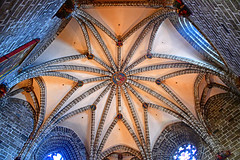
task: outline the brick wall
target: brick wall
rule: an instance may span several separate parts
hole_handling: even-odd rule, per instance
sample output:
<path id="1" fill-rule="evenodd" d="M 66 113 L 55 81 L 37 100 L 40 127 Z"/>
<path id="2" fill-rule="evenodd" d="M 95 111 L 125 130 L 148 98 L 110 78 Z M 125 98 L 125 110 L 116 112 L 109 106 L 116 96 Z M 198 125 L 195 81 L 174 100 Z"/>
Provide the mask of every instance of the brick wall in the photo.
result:
<path id="1" fill-rule="evenodd" d="M 26 106 L 25 101 L 21 100 L 13 99 L 11 99 L 7 101 L 5 105 L 0 106 L 0 160 L 6 160 L 13 159 L 17 156 L 30 134 L 33 129 L 33 114 L 30 109 Z M 2 105 L 3 103 L 4 102 L 0 101 Z"/>
<path id="2" fill-rule="evenodd" d="M 48 1 L 46 0 L 30 0 L 26 1 L 20 0 L 4 0 L 0 2 L 0 13 L 1 11 L 0 20 L 0 57 L 12 51 L 22 45 L 36 38 L 40 38 L 41 42 L 38 46 L 37 50 L 35 52 L 39 49 L 43 47 L 51 37 L 55 36 L 57 30 L 62 22 L 62 20 L 54 16 L 58 10 L 65 1 L 65 0 Z"/>
<path id="3" fill-rule="evenodd" d="M 210 0 L 212 1 L 204 0 L 192 0 L 190 1 L 184 0 L 185 4 L 189 7 L 193 14 L 189 17 L 207 36 L 219 51 L 222 55 L 230 67 L 236 74 L 240 75 L 240 17 L 240 1 L 236 0 Z"/>
<path id="4" fill-rule="evenodd" d="M 233 153 L 229 159 L 234 160 L 239 160 L 240 158 L 240 140 L 239 142 L 240 136 L 240 101 L 239 97 L 233 97 L 228 94 L 224 93 L 215 96 L 209 99 L 206 105 L 207 105 L 207 123 L 211 130 L 213 134 L 217 139 L 220 143 L 224 150 L 229 150 Z"/>
<path id="5" fill-rule="evenodd" d="M 36 160 L 42 160 L 50 153 L 59 153 L 67 160 L 86 160 L 87 158 L 87 153 L 84 145 L 77 135 L 74 131 L 68 128 L 57 126 L 59 127 L 54 128 L 48 135 L 43 138 L 37 149 L 36 149 L 32 155 L 32 157 L 34 156 Z"/>
<path id="6" fill-rule="evenodd" d="M 202 155 L 201 153 L 203 149 L 203 147 L 201 139 L 192 129 L 183 123 L 181 122 L 176 122 L 178 123 L 171 124 L 164 129 L 164 130 L 158 138 L 154 145 L 153 150 L 152 148 L 153 160 L 159 160 L 157 159 L 166 160 L 173 159 L 173 156 L 175 152 L 181 146 L 185 144 L 192 144 L 197 148 L 198 152 L 197 160 L 198 159 L 200 159 Z"/>

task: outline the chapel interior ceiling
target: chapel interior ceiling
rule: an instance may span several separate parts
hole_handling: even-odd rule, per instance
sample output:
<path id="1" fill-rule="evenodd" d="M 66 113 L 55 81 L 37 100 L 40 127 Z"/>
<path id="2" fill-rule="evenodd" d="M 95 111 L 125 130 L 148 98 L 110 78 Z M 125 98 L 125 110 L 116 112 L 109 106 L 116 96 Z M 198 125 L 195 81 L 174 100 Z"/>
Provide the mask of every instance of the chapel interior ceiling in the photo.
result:
<path id="1" fill-rule="evenodd" d="M 230 90 L 236 94 L 240 94 L 233 88 L 228 87 L 229 79 L 223 75 L 223 71 L 193 47 L 175 28 L 168 16 L 179 17 L 172 8 L 141 8 L 134 6 L 109 6 L 105 8 L 98 7 L 94 8 L 76 9 L 72 14 L 72 19 L 61 33 L 34 63 L 11 81 L 10 86 L 15 86 L 15 81 L 29 79 L 18 84 L 13 90 L 28 86 L 32 86 L 29 91 L 14 96 L 27 101 L 36 109 L 40 107 L 39 114 L 44 125 L 37 138 L 45 131 L 50 129 L 54 126 L 60 126 L 70 128 L 77 134 L 84 144 L 90 157 L 104 158 L 104 152 L 119 145 L 128 146 L 140 154 L 139 159 L 151 157 L 153 147 L 158 137 L 168 125 L 181 121 L 193 128 L 200 137 L 209 136 L 208 131 L 201 116 L 195 112 L 202 109 L 198 104 L 200 96 L 202 104 L 206 102 L 209 97 L 220 93 L 224 93 Z M 93 4 L 100 4 L 101 0 L 86 1 L 86 5 Z M 214 141 L 210 138 L 207 143 L 214 146 Z M 119 155 L 110 154 L 113 159 Z M 142 0 L 137 3 L 150 2 Z M 125 154 L 131 158 L 132 155 Z M 42 78 L 33 78 L 38 76 Z M 82 6 L 84 7 L 84 0 Z"/>

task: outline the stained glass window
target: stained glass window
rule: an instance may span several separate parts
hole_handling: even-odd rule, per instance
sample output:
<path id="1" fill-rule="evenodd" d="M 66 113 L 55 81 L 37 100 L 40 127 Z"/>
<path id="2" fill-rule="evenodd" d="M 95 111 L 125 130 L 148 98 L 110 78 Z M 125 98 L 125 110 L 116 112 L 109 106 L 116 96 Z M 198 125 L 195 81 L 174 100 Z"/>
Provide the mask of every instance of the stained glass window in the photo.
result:
<path id="1" fill-rule="evenodd" d="M 181 146 L 180 146 L 176 152 L 175 153 L 173 157 L 174 160 L 197 160 L 197 150 L 195 146 L 191 144 L 185 144 Z"/>
<path id="2" fill-rule="evenodd" d="M 59 153 L 50 153 L 47 157 L 47 158 L 44 159 L 46 160 L 65 160 L 61 154 Z"/>

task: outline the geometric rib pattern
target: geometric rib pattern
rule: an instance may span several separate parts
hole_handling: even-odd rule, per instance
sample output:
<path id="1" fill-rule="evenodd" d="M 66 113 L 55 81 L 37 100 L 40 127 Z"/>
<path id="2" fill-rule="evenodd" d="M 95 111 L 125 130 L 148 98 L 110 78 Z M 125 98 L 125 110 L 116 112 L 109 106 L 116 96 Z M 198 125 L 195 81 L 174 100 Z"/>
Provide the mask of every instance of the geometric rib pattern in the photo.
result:
<path id="1" fill-rule="evenodd" d="M 209 75 L 216 76 L 229 86 L 226 88 L 239 95 L 239 91 L 235 89 L 232 80 L 234 76 L 229 77 L 229 74 L 208 62 L 195 61 L 187 58 L 157 53 L 152 53 L 152 47 L 158 28 L 165 19 L 176 14 L 173 9 L 161 8 L 154 13 L 141 21 L 121 37 L 117 37 L 102 24 L 83 10 L 75 9 L 72 15 L 79 24 L 82 30 L 88 50 L 88 54 L 82 54 L 64 57 L 45 62 L 36 66 L 25 68 L 16 76 L 8 80 L 6 84 L 11 88 L 20 82 L 29 79 L 29 85 L 27 88 L 34 102 L 36 113 L 34 130 L 19 155 L 25 158 L 29 158 L 30 154 L 35 150 L 40 143 L 42 138 L 48 135 L 50 131 L 62 122 L 80 113 L 91 110 L 91 120 L 90 151 L 89 155 L 90 159 L 102 159 L 106 156 L 112 153 L 112 151 L 106 152 L 102 151 L 113 129 L 118 122 L 122 122 L 129 132 L 138 147 L 137 151 L 126 146 L 118 146 L 119 150 L 126 151 L 140 159 L 153 159 L 150 142 L 148 108 L 154 108 L 167 113 L 175 117 L 189 126 L 216 152 L 221 149 L 208 130 L 205 123 L 201 118 L 202 106 L 206 100 L 206 96 L 199 100 L 200 95 L 197 89 L 195 92 L 195 98 L 196 108 L 199 119 L 194 116 L 193 114 L 168 85 L 164 84 L 164 80 L 174 77 L 186 74 L 199 74 L 194 85 L 198 87 L 205 74 L 207 83 L 212 84 L 209 79 Z M 72 88 L 57 105 L 48 118 L 44 122 L 45 113 L 46 99 L 44 82 L 41 76 L 52 76 L 65 78 L 76 82 Z M 143 56 L 132 63 L 130 63 L 132 57 L 136 54 L 136 50 L 148 33 L 151 33 L 147 53 Z M 115 61 L 112 53 L 110 52 L 96 27 L 100 29 L 117 44 L 117 60 Z M 121 45 L 133 34 L 142 27 L 143 28 L 127 55 L 123 57 L 122 54 Z M 95 55 L 92 48 L 88 32 L 92 33 L 104 52 L 108 62 L 105 62 L 102 58 Z M 96 62 L 104 68 L 92 67 L 77 65 L 68 65 L 60 63 L 69 62 L 75 60 L 81 61 L 83 59 L 87 59 Z M 157 71 L 170 68 L 174 68 L 178 70 L 160 77 L 142 76 L 138 74 L 150 71 Z M 72 111 L 71 109 L 84 99 L 100 89 L 104 89 L 89 105 L 78 108 Z M 64 104 L 78 89 L 86 84 L 93 82 L 98 82 L 95 86 L 82 93 L 76 98 L 66 105 Z M 100 101 L 106 94 L 108 97 L 102 112 L 100 122 L 95 130 L 96 116 L 96 110 Z M 64 72 L 59 71 L 75 71 L 98 75 L 93 78 L 84 79 L 80 79 Z M 142 67 L 137 67 L 143 62 L 147 60 L 151 62 L 152 59 L 168 59 L 174 61 L 170 63 L 162 64 L 161 63 Z M 111 107 L 116 108 L 117 112 L 113 120 L 106 130 L 106 132 L 103 131 L 108 113 Z M 139 115 L 135 108 L 140 107 L 133 104 L 133 98 L 136 98 L 142 105 L 144 112 L 144 120 L 142 125 L 139 119 Z M 32 83 L 32 78 L 34 78 L 40 89 L 40 100 L 38 100 L 31 87 Z M 150 88 L 154 85 L 157 87 L 161 87 L 171 98 L 166 97 Z M 129 108 L 129 114 L 132 118 L 132 122 L 126 119 L 126 115 L 122 112 L 124 106 Z M 158 99 L 161 103 L 153 103 L 151 97 Z M 117 100 L 116 106 L 111 105 L 115 96 Z M 123 98 L 128 102 L 126 106 L 122 103 Z M 151 98 L 145 98 L 146 93 Z M 143 81 L 149 82 L 147 86 L 144 82 Z M 207 95 L 207 90 L 202 93 Z M 135 129 L 129 124 L 134 124 Z"/>

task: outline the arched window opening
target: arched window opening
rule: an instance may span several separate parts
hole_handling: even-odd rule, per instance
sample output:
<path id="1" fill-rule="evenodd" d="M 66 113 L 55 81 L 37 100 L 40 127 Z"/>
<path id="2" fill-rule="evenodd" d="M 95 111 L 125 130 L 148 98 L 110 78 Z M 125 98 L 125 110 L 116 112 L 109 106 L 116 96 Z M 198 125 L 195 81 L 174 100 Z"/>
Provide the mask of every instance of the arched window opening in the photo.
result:
<path id="1" fill-rule="evenodd" d="M 59 153 L 52 153 L 48 154 L 48 156 L 44 159 L 47 160 L 65 160 L 61 154 Z"/>
<path id="2" fill-rule="evenodd" d="M 176 160 L 197 160 L 197 150 L 195 146 L 191 144 L 183 144 L 185 145 L 180 146 L 174 154 L 173 159 Z"/>

